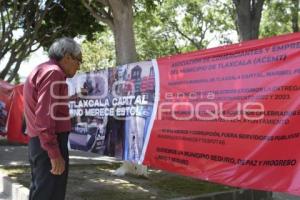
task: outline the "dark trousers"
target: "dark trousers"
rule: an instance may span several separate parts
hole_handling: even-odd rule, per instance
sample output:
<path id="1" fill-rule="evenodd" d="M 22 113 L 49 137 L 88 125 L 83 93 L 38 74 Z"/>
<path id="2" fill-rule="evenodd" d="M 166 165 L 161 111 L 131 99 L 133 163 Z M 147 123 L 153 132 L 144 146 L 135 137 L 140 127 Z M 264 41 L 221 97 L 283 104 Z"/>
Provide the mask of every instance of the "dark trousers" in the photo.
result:
<path id="1" fill-rule="evenodd" d="M 49 171 L 52 169 L 50 159 L 46 151 L 41 148 L 39 137 L 30 138 L 28 145 L 29 160 L 31 168 L 31 178 L 32 176 L 30 188 L 29 200 L 64 200 L 65 196 L 67 183 L 69 163 L 69 154 L 67 145 L 68 139 L 68 133 L 60 133 L 57 138 L 59 145 L 60 150 L 63 157 L 65 161 L 66 165 L 64 173 L 61 175 L 54 175 Z"/>

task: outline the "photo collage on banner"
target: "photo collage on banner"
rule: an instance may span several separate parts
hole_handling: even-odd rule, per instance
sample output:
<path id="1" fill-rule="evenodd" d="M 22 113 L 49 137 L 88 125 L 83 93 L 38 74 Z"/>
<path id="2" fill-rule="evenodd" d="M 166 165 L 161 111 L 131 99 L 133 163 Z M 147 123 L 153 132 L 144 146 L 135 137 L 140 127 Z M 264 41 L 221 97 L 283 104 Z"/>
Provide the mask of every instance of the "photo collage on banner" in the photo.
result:
<path id="1" fill-rule="evenodd" d="M 0 100 L 0 135 L 4 136 L 6 132 L 6 127 L 7 115 L 7 111 L 5 107 L 6 107 L 6 103 L 5 102 Z"/>
<path id="2" fill-rule="evenodd" d="M 0 80 L 0 136 L 6 136 L 7 134 L 7 120 L 11 102 L 12 94 L 14 86 L 4 81 Z"/>
<path id="3" fill-rule="evenodd" d="M 154 69 L 150 60 L 146 62 L 134 63 L 98 71 L 79 74 L 73 78 L 68 80 L 70 101 L 69 104 L 72 123 L 72 130 L 70 134 L 69 141 L 70 148 L 77 150 L 88 151 L 102 155 L 106 155 L 136 162 L 139 161 L 152 112 L 154 99 L 155 87 Z"/>

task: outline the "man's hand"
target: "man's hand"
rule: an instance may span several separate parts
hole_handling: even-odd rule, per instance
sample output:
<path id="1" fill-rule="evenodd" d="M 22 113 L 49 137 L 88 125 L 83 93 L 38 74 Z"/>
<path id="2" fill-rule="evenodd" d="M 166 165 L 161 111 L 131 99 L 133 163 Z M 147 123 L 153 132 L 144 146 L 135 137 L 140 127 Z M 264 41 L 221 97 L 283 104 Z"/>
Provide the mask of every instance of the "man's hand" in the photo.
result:
<path id="1" fill-rule="evenodd" d="M 52 168 L 50 172 L 55 175 L 61 175 L 65 170 L 65 162 L 63 158 L 61 157 L 59 157 L 55 159 L 50 159 Z"/>

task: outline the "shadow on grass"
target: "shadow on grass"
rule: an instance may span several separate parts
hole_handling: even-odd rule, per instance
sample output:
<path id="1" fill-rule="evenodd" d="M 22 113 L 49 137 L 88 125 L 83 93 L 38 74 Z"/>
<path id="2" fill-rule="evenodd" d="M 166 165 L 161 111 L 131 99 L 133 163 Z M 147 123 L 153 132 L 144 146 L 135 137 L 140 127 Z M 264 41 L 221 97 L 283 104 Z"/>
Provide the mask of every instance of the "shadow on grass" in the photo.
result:
<path id="1" fill-rule="evenodd" d="M 5 138 L 1 136 L 0 137 L 0 146 L 27 146 L 27 144 L 22 144 L 14 142 L 10 142 Z"/>
<path id="2" fill-rule="evenodd" d="M 113 200 L 142 200 L 155 199 L 159 200 L 166 199 L 197 195 L 213 192 L 232 190 L 233 188 L 181 176 L 156 170 L 150 170 L 149 178 L 143 178 L 136 176 L 129 175 L 123 177 L 119 177 L 111 175 L 120 165 L 119 163 L 111 163 L 107 164 L 87 165 L 76 165 L 70 166 L 70 169 L 66 200 L 96 200 L 100 199 Z M 26 187 L 29 187 L 30 181 L 30 171 L 29 167 L 2 167 L 1 169 L 5 171 L 12 178 Z"/>

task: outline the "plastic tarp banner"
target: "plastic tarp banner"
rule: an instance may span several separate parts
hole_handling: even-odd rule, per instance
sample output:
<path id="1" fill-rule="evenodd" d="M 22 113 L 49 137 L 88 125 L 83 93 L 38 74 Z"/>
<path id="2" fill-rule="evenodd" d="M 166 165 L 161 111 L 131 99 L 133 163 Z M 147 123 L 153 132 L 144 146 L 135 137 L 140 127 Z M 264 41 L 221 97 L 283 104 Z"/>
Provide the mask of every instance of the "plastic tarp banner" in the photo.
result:
<path id="1" fill-rule="evenodd" d="M 29 140 L 29 137 L 24 134 L 25 128 L 24 112 L 23 97 L 23 84 L 21 84 L 15 86 L 12 93 L 11 104 L 10 110 L 8 115 L 7 128 L 7 140 L 12 143 L 27 144 Z"/>
<path id="2" fill-rule="evenodd" d="M 135 63 L 104 70 L 82 74 L 68 80 L 69 88 L 71 117 L 73 126 L 69 142 L 71 148 L 117 157 L 183 175 L 232 186 L 290 193 L 300 195 L 300 153 L 298 149 L 300 142 L 300 32 L 261 40 L 257 40 L 184 54 L 165 57 L 147 62 Z"/>
<path id="3" fill-rule="evenodd" d="M 68 80 L 70 101 L 69 102 L 70 114 L 72 122 L 72 130 L 69 136 L 69 144 L 71 149 L 94 152 L 100 154 L 138 162 L 142 153 L 143 146 L 147 133 L 152 112 L 154 99 L 154 72 L 151 60 L 146 62 L 134 63 L 104 70 L 79 74 Z"/>
<path id="4" fill-rule="evenodd" d="M 7 119 L 11 103 L 12 96 L 12 92 L 14 87 L 14 85 L 8 83 L 2 80 L 0 80 L 0 136 L 6 136 L 7 132 L 7 128 L 6 123 L 7 125 Z"/>
<path id="5" fill-rule="evenodd" d="M 157 60 L 157 66 L 159 77 L 159 83 L 157 91 L 159 95 L 158 103 L 155 107 L 156 115 L 150 137 L 146 143 L 143 163 L 152 167 L 188 176 L 232 186 L 284 192 L 300 195 L 300 151 L 298 151 L 300 143 L 300 33 L 292 34 L 247 42 L 185 54 L 161 58 Z"/>

